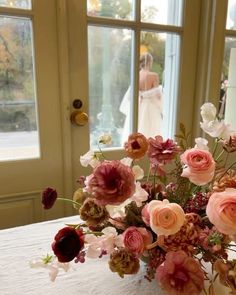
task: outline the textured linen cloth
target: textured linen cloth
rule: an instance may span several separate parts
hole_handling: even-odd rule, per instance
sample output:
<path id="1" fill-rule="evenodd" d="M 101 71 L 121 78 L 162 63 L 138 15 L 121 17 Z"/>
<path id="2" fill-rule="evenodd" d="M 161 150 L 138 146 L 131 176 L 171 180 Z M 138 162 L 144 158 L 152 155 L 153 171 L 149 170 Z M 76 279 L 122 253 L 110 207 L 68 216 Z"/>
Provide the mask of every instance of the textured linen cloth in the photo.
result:
<path id="1" fill-rule="evenodd" d="M 52 254 L 51 244 L 56 233 L 66 224 L 74 224 L 79 222 L 78 216 L 69 217 L 30 225 L 13 228 L 0 231 L 0 295 L 23 295 L 27 294 L 34 295 L 128 295 L 161 295 L 165 294 L 159 289 L 155 280 L 149 282 L 144 278 L 145 272 L 145 266 L 143 263 L 138 274 L 126 276 L 122 280 L 117 274 L 110 271 L 106 257 L 99 259 L 86 259 L 85 264 L 80 263 L 76 264 L 72 262 L 72 266 L 66 274 L 61 268 L 55 282 L 51 282 L 48 273 L 48 269 L 38 268 L 30 268 L 29 262 L 42 257 L 47 254 Z M 221 286 L 216 286 L 216 295 L 228 295 L 229 292 Z"/>

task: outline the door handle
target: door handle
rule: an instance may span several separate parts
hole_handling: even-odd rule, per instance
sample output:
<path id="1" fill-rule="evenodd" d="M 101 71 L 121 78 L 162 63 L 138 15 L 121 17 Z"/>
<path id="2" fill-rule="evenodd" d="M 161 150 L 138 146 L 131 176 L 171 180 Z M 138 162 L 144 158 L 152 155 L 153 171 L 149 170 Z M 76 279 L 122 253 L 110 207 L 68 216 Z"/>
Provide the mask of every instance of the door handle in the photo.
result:
<path id="1" fill-rule="evenodd" d="M 76 110 L 72 112 L 70 118 L 72 124 L 79 126 L 83 126 L 87 124 L 88 122 L 88 114 L 82 111 Z"/>

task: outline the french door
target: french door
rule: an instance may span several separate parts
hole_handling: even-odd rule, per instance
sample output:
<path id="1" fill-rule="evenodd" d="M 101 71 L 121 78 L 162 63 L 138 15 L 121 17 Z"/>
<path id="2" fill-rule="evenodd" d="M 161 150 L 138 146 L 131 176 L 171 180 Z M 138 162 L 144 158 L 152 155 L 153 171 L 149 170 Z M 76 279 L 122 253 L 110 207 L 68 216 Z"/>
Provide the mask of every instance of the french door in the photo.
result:
<path id="1" fill-rule="evenodd" d="M 59 85 L 57 36 L 56 1 L 42 0 L 38 1 L 24 0 L 14 1 L 2 0 L 0 4 L 0 122 L 0 228 L 25 224 L 65 215 L 65 210 L 61 203 L 49 212 L 42 211 L 40 201 L 41 190 L 47 186 L 52 186 L 57 188 L 60 194 L 63 194 L 64 187 L 63 170 L 63 153 L 62 124 Z"/>
<path id="2" fill-rule="evenodd" d="M 1 228 L 43 220 L 74 213 L 61 204 L 46 212 L 42 211 L 39 198 L 41 190 L 47 186 L 56 187 L 60 195 L 71 198 L 73 190 L 76 189 L 78 177 L 90 173 L 89 169 L 80 166 L 79 157 L 90 149 L 97 149 L 97 143 L 101 135 L 109 133 L 112 137 L 112 144 L 104 147 L 106 156 L 113 159 L 122 157 L 122 146 L 128 134 L 150 124 L 149 119 L 161 128 L 159 132 L 164 138 L 174 135 L 180 121 L 190 128 L 195 124 L 193 116 L 196 107 L 194 103 L 200 9 L 200 0 L 188 0 L 151 1 L 143 0 L 111 1 L 103 0 L 55 0 L 51 1 L 41 0 L 18 0 L 14 1 L 2 0 L 0 4 L 0 53 L 1 57 L 0 70 L 0 122 L 4 114 L 5 122 L 0 127 L 0 224 Z M 148 114 L 143 111 L 141 102 L 146 93 L 141 92 L 139 84 L 140 59 L 148 54 L 153 57 L 151 70 L 158 78 L 159 102 L 152 107 L 144 101 L 151 115 L 140 121 L 141 114 Z M 70 122 L 73 113 L 74 123 Z M 147 57 L 143 63 L 147 66 Z"/>
<path id="3" fill-rule="evenodd" d="M 121 157 L 123 144 L 129 133 L 139 130 L 143 127 L 147 130 L 153 122 L 159 127 L 159 134 L 166 138 L 173 137 L 180 122 L 185 123 L 190 129 L 194 123 L 193 117 L 194 107 L 194 85 L 196 77 L 196 66 L 200 11 L 200 1 L 184 1 L 180 0 L 158 1 L 132 0 L 122 1 L 90 0 L 86 1 L 66 0 L 61 0 L 59 10 L 60 26 L 63 31 L 66 25 L 69 36 L 68 59 L 69 82 L 65 87 L 70 89 L 71 111 L 76 111 L 72 106 L 74 99 L 79 98 L 83 104 L 79 111 L 88 114 L 88 124 L 76 125 L 72 126 L 73 171 L 73 182 L 80 175 L 88 172 L 79 166 L 79 157 L 90 149 L 96 150 L 99 137 L 104 134 L 110 134 L 112 138 L 112 144 L 102 147 L 109 158 Z M 147 94 L 140 91 L 139 83 L 140 61 L 143 57 L 152 55 L 152 66 L 149 70 L 158 77 L 159 105 L 155 104 L 154 100 L 145 101 L 145 111 L 142 110 L 142 97 Z M 60 35 L 63 46 L 68 38 L 65 31 Z M 67 69 L 63 75 L 65 82 Z"/>

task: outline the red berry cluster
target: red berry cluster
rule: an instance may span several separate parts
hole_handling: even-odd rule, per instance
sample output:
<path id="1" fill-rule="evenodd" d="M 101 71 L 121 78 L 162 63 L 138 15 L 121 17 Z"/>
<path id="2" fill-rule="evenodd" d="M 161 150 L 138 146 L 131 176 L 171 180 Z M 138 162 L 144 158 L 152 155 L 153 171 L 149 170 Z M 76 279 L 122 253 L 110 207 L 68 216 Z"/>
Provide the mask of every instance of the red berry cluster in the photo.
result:
<path id="1" fill-rule="evenodd" d="M 197 192 L 194 196 L 187 201 L 184 207 L 185 212 L 188 213 L 197 213 L 197 214 L 206 209 L 206 208 L 209 198 L 208 194 L 200 192 Z"/>

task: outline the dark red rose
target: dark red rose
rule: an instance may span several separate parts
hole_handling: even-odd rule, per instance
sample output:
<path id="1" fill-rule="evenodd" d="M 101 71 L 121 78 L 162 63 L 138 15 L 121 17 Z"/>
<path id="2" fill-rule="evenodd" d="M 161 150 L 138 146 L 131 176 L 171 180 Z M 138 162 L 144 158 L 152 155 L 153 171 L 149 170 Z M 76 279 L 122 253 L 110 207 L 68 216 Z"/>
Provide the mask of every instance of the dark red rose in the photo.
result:
<path id="1" fill-rule="evenodd" d="M 79 230 L 69 227 L 64 227 L 63 229 L 59 230 L 54 239 L 55 239 L 52 245 L 52 248 L 54 252 L 58 259 L 58 261 L 63 263 L 68 262 L 74 259 L 79 253 L 83 247 L 84 246 L 84 242 L 83 233 Z"/>
<path id="2" fill-rule="evenodd" d="M 45 189 L 42 194 L 42 202 L 44 209 L 48 209 L 52 208 L 57 198 L 57 191 L 54 189 L 49 187 Z"/>

